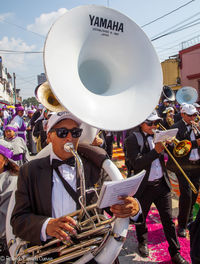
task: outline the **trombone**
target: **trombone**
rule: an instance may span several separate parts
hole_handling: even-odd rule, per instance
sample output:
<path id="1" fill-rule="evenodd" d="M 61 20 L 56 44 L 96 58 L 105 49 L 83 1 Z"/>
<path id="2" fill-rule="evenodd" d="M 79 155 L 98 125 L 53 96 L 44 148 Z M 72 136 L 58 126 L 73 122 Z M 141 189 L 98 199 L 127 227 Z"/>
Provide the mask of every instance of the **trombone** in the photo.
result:
<path id="1" fill-rule="evenodd" d="M 174 140 L 173 138 L 173 144 L 174 142 L 175 146 L 173 150 L 173 153 L 176 153 L 177 156 L 175 157 L 182 157 L 188 154 L 191 149 L 192 145 L 190 141 L 186 140 L 180 141 L 179 140 L 175 138 Z M 191 189 L 194 193 L 195 194 L 197 194 L 197 191 L 195 187 L 186 174 L 182 168 L 176 160 L 169 150 L 166 146 L 164 142 L 162 142 L 162 144 L 164 148 L 168 154 L 172 159 L 175 164 L 181 172 L 186 179 L 190 185 Z M 166 129 L 163 125 L 159 123 L 159 127 L 163 130 L 167 130 Z"/>
<path id="2" fill-rule="evenodd" d="M 173 142 L 175 145 L 174 150 L 173 148 L 173 153 L 175 157 L 182 157 L 187 155 L 190 151 L 192 147 L 192 145 L 191 141 L 184 139 L 186 140 L 179 141 L 176 137 L 175 139 L 174 137 Z M 158 125 L 162 130 L 166 130 L 166 129 L 160 122 Z"/>
<path id="3" fill-rule="evenodd" d="M 192 128 L 195 134 L 198 136 L 200 135 L 200 130 L 198 126 L 198 124 L 200 121 L 200 116 L 198 115 L 197 114 L 195 121 L 196 122 L 192 122 Z"/>

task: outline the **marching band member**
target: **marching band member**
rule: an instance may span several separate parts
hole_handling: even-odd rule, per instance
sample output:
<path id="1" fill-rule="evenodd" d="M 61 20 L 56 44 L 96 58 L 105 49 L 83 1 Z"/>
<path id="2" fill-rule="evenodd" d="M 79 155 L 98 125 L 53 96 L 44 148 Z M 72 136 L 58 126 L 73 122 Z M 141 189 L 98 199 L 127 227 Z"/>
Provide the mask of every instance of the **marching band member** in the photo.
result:
<path id="1" fill-rule="evenodd" d="M 175 112 L 173 107 L 168 107 L 162 112 L 166 114 L 166 115 L 163 119 L 163 126 L 167 129 L 169 129 L 174 123 L 174 116 Z"/>
<path id="2" fill-rule="evenodd" d="M 172 217 L 172 210 L 171 187 L 164 161 L 164 157 L 163 153 L 164 147 L 161 142 L 154 144 L 152 137 L 157 126 L 161 119 L 155 111 L 139 126 L 139 131 L 131 133 L 126 140 L 126 150 L 129 162 L 130 162 L 136 174 L 144 169 L 147 171 L 136 195 L 136 197 L 139 199 L 145 220 L 153 202 L 158 209 L 166 238 L 169 244 L 169 252 L 171 257 L 172 263 L 181 264 L 185 264 L 189 263 L 179 254 L 180 246 L 177 237 L 174 223 Z M 136 230 L 137 238 L 139 243 L 138 248 L 139 252 L 142 257 L 149 257 L 149 252 L 147 244 L 147 240 L 148 232 L 146 222 L 145 223 L 136 226 Z"/>
<path id="3" fill-rule="evenodd" d="M 199 155 L 200 147 L 200 135 L 195 135 L 195 134 L 192 128 L 192 124 L 196 118 L 197 112 L 196 108 L 192 105 L 188 104 L 184 104 L 181 109 L 181 115 L 182 119 L 173 125 L 171 128 L 178 128 L 178 132 L 176 138 L 180 141 L 185 139 L 190 140 L 192 144 L 192 148 L 188 155 L 178 158 L 178 162 L 194 185 L 197 190 L 199 190 L 200 180 L 199 172 L 200 168 L 200 153 Z M 179 203 L 178 228 L 178 235 L 181 237 L 186 237 L 186 232 L 187 224 L 193 220 L 193 207 L 196 201 L 198 194 L 193 193 L 188 182 L 179 170 L 175 170 L 176 175 L 178 179 L 180 192 Z"/>
<path id="4" fill-rule="evenodd" d="M 68 142 L 72 143 L 77 150 L 79 143 L 79 139 L 83 130 L 79 126 L 81 121 L 68 112 L 60 112 L 51 116 L 47 125 L 47 141 L 52 144 L 52 149 L 49 156 L 42 158 L 33 160 L 27 163 L 20 168 L 20 174 L 18 179 L 16 195 L 16 201 L 11 220 L 14 234 L 19 237 L 34 244 L 40 245 L 49 238 L 54 237 L 63 240 L 70 240 L 70 234 L 76 234 L 76 223 L 74 219 L 70 217 L 63 216 L 76 210 L 79 205 L 77 201 L 77 194 L 79 197 L 79 181 L 76 174 L 75 160 L 71 152 L 64 151 L 64 145 Z M 138 214 L 139 210 L 139 204 L 133 197 L 123 197 L 123 204 L 113 205 L 111 208 L 112 213 L 117 217 L 132 217 Z M 82 155 L 83 166 L 84 166 L 86 188 L 91 187 L 98 183 L 100 186 L 105 179 L 100 173 L 100 168 Z M 101 158 L 104 160 L 107 156 L 103 149 L 98 147 L 93 146 L 94 150 L 94 155 L 98 156 L 95 149 L 101 152 Z M 66 190 L 60 178 L 68 185 Z M 68 231 L 69 233 L 63 232 Z"/>

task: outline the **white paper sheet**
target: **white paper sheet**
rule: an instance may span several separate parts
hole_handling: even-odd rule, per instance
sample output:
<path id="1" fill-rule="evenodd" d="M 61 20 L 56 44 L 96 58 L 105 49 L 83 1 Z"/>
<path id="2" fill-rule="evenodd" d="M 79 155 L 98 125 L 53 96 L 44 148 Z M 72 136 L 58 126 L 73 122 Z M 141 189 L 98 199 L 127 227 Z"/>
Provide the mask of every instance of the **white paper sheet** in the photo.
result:
<path id="1" fill-rule="evenodd" d="M 176 135 L 178 131 L 178 128 L 173 128 L 175 129 L 166 130 L 162 131 L 158 130 L 157 129 L 154 135 L 154 143 L 161 142 L 163 142 L 173 140 L 173 139 Z"/>
<path id="2" fill-rule="evenodd" d="M 100 208 L 104 208 L 109 207 L 115 204 L 119 204 L 124 202 L 118 199 L 119 196 L 133 196 L 137 191 L 141 183 L 146 172 L 144 169 L 143 171 L 126 179 L 118 181 L 110 181 L 104 182 L 97 202 L 97 206 Z"/>

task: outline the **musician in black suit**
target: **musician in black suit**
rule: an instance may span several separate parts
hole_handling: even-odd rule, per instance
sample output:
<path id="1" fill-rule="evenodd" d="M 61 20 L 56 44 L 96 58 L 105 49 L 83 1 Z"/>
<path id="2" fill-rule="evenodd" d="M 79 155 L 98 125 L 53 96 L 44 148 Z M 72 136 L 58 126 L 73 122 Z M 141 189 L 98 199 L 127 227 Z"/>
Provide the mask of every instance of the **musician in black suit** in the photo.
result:
<path id="1" fill-rule="evenodd" d="M 126 150 L 129 161 L 134 169 L 134 172 L 137 173 L 144 169 L 147 171 L 136 195 L 136 196 L 140 202 L 145 220 L 153 202 L 158 209 L 166 238 L 169 244 L 169 252 L 173 263 L 184 264 L 189 263 L 179 254 L 180 246 L 177 237 L 174 223 L 172 217 L 172 211 L 171 188 L 166 168 L 164 163 L 163 146 L 161 142 L 154 144 L 153 139 L 153 135 L 157 125 L 161 118 L 157 114 L 155 111 L 139 126 L 139 132 L 135 132 L 129 135 L 129 136 L 126 140 Z M 146 221 L 144 224 L 138 225 L 136 227 L 137 238 L 139 243 L 138 248 L 139 252 L 143 257 L 147 257 L 149 254 L 147 243 L 148 229 L 147 231 Z"/>
<path id="2" fill-rule="evenodd" d="M 51 116 L 47 125 L 47 141 L 52 143 L 52 150 L 47 157 L 33 160 L 21 167 L 17 185 L 16 198 L 16 203 L 12 214 L 11 221 L 14 234 L 19 237 L 34 244 L 40 245 L 49 238 L 54 237 L 63 240 L 70 240 L 70 234 L 76 234 L 75 227 L 76 223 L 74 219 L 70 217 L 62 216 L 74 212 L 79 206 L 78 199 L 80 192 L 80 180 L 79 175 L 76 171 L 76 167 L 74 163 L 74 158 L 71 152 L 66 152 L 63 147 L 67 142 L 72 143 L 75 149 L 77 149 L 82 130 L 79 126 L 81 122 L 69 112 L 60 112 Z M 108 156 L 102 148 L 92 146 L 88 153 L 86 146 L 79 150 L 83 162 L 86 188 L 94 187 L 97 183 L 100 187 L 105 179 L 100 173 L 102 163 Z M 122 197 L 124 204 L 113 205 L 110 209 L 116 217 L 130 217 L 136 215 L 139 211 L 139 204 L 136 199 L 129 197 Z M 95 195 L 87 197 L 89 202 L 93 203 Z M 90 161 L 95 161 L 95 164 Z"/>
<path id="3" fill-rule="evenodd" d="M 178 132 L 176 137 L 179 141 L 186 139 L 192 142 L 192 146 L 191 150 L 186 156 L 177 158 L 178 162 L 185 172 L 198 191 L 199 191 L 200 179 L 200 145 L 200 134 L 193 129 L 192 124 L 194 122 L 197 112 L 196 108 L 192 105 L 188 104 L 184 104 L 181 109 L 181 113 L 182 119 L 177 122 L 170 128 L 178 128 Z M 187 224 L 193 220 L 193 216 L 192 211 L 198 195 L 193 193 L 190 186 L 188 182 L 179 170 L 176 167 L 174 171 L 178 179 L 180 192 L 179 203 L 178 228 L 178 235 L 182 237 L 186 237 L 186 232 Z"/>

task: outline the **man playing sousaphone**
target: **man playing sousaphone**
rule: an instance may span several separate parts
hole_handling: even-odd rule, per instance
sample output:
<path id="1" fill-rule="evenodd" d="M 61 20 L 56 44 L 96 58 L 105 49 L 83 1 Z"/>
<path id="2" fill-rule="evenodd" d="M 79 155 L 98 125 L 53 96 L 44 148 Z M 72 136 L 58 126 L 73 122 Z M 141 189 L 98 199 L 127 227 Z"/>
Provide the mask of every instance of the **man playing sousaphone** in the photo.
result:
<path id="1" fill-rule="evenodd" d="M 75 149 L 78 149 L 80 136 L 82 131 L 80 127 L 80 120 L 75 117 L 69 112 L 60 112 L 51 116 L 48 122 L 47 129 L 47 141 L 52 143 L 52 150 L 47 157 L 33 160 L 21 167 L 17 186 L 16 197 L 16 202 L 11 219 L 11 223 L 13 231 L 16 236 L 33 244 L 40 245 L 44 242 L 53 237 L 65 241 L 70 241 L 72 235 L 76 237 L 76 221 L 72 218 L 64 215 L 74 212 L 77 208 L 76 197 L 80 190 L 80 179 L 78 178 L 75 161 L 72 153 L 64 150 L 65 143 L 72 143 Z M 84 153 L 80 153 L 82 159 L 85 175 L 85 180 L 86 188 L 91 187 L 97 184 L 101 186 L 102 182 L 106 179 L 100 173 L 100 168 L 89 160 Z M 110 208 L 111 212 L 117 217 L 123 218 L 126 217 L 133 217 L 137 215 L 139 211 L 139 204 L 133 197 L 121 197 L 123 204 L 114 205 Z M 102 160 L 107 158 L 103 149 L 94 146 L 94 155 L 99 158 L 95 150 L 96 147 L 101 152 L 99 156 Z M 64 188 L 63 180 L 68 183 L 69 192 Z"/>

